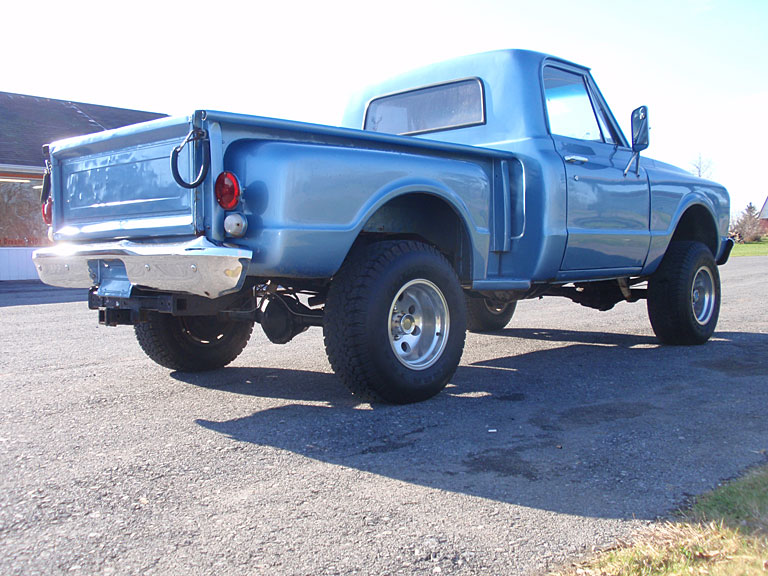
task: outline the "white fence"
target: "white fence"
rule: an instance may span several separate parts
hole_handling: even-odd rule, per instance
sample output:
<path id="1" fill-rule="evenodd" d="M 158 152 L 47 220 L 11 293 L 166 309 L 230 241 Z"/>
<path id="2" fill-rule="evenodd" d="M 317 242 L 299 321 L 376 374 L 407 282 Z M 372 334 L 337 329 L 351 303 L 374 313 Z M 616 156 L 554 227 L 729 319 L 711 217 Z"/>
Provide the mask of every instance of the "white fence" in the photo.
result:
<path id="1" fill-rule="evenodd" d="M 39 279 L 31 258 L 32 252 L 37 248 L 31 247 L 0 247 L 0 281 L 11 280 L 32 280 Z"/>

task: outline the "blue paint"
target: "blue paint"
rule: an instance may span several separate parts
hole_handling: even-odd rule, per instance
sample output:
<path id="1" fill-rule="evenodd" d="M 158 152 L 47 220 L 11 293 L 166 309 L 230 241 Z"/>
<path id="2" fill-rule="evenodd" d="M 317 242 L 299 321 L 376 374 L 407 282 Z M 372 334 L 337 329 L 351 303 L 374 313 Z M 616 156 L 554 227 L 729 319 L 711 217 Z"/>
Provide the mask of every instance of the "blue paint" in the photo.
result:
<path id="1" fill-rule="evenodd" d="M 429 221 L 431 213 L 418 213 L 418 207 L 443 202 L 453 216 L 445 226 L 461 226 L 456 230 L 431 230 L 435 237 L 453 239 L 461 235 L 467 244 L 458 264 L 464 285 L 491 290 L 526 290 L 534 284 L 648 275 L 656 269 L 682 216 L 693 207 L 712 220 L 714 256 L 721 254 L 728 228 L 729 200 L 725 188 L 644 156 L 624 177 L 632 151 L 586 68 L 533 51 L 505 50 L 456 59 L 398 77 L 362 92 L 347 110 L 343 129 L 225 112 L 199 111 L 189 117 L 169 118 L 55 143 L 50 150 L 53 163 L 54 230 L 56 239 L 80 244 L 114 238 L 150 242 L 204 236 L 213 243 L 237 245 L 254 253 L 246 274 L 263 278 L 331 278 L 361 233 L 409 232 L 406 227 Z M 464 78 L 479 78 L 483 87 L 485 124 L 409 137 L 360 131 L 367 105 L 374 97 Z M 543 77 L 547 66 L 579 76 L 602 114 L 599 130 L 605 135 L 599 142 L 550 133 Z M 207 131 L 211 153 L 210 175 L 197 190 L 186 190 L 174 183 L 167 158 L 194 125 Z M 244 190 L 238 210 L 248 219 L 248 235 L 240 239 L 228 238 L 222 226 L 226 212 L 215 203 L 213 183 L 223 169 L 235 172 Z M 200 156 L 190 144 L 181 155 L 181 173 L 189 182 L 196 175 Z M 417 213 L 380 212 L 385 205 L 411 195 L 420 200 L 404 204 Z"/>

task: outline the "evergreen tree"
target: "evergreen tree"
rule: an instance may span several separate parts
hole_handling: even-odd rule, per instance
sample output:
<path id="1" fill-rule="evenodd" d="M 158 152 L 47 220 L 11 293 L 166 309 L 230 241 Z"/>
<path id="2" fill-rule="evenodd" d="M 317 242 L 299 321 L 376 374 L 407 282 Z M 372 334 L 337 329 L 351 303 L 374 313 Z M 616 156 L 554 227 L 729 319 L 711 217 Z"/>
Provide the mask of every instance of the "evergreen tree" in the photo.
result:
<path id="1" fill-rule="evenodd" d="M 750 202 L 745 209 L 738 217 L 732 227 L 732 231 L 741 242 L 755 242 L 760 240 L 761 236 L 761 230 L 759 213 L 756 207 Z"/>

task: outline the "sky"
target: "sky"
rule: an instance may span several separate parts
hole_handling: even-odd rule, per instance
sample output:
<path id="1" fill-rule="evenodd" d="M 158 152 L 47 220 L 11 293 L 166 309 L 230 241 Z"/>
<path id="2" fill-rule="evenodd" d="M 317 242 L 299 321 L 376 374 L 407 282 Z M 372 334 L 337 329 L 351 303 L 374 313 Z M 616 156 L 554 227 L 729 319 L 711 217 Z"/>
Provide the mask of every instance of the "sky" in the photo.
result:
<path id="1" fill-rule="evenodd" d="M 652 144 L 644 154 L 689 169 L 699 155 L 711 165 L 711 178 L 729 188 L 734 215 L 751 202 L 760 208 L 768 195 L 768 178 L 758 168 L 767 164 L 764 151 L 768 122 L 768 0 L 542 0 L 402 1 L 375 2 L 338 0 L 269 2 L 220 0 L 44 1 L 9 0 L 3 8 L 4 27 L 0 39 L 0 91 L 173 114 L 187 115 L 196 109 L 211 109 L 338 125 L 347 102 L 364 87 L 402 72 L 454 57 L 501 48 L 522 48 L 541 51 L 589 66 L 605 97 L 627 135 L 631 110 L 640 105 L 648 105 Z"/>

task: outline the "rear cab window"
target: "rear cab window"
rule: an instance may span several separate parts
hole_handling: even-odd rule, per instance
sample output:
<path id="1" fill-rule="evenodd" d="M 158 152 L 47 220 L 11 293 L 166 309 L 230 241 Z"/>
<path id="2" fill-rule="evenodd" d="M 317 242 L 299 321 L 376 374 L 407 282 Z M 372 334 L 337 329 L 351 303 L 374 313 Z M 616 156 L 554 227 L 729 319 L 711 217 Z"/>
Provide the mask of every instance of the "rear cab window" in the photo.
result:
<path id="1" fill-rule="evenodd" d="M 485 124 L 486 120 L 483 82 L 478 78 L 468 78 L 406 91 L 375 98 L 369 104 L 365 115 L 364 130 L 402 135 L 411 135 L 463 128 Z"/>

